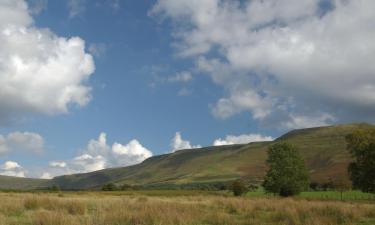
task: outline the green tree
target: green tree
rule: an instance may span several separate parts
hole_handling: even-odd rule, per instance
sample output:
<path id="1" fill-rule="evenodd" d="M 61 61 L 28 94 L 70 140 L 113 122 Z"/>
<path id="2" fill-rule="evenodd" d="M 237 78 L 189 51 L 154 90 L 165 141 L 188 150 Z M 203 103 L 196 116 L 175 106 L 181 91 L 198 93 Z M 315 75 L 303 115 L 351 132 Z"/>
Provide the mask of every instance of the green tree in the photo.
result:
<path id="1" fill-rule="evenodd" d="M 245 194 L 248 190 L 244 183 L 242 181 L 238 180 L 232 183 L 232 190 L 234 195 L 236 196 L 240 196 Z"/>
<path id="2" fill-rule="evenodd" d="M 268 152 L 268 158 L 266 162 L 269 168 L 269 169 L 264 179 L 263 186 L 267 192 L 275 193 L 285 197 L 295 195 L 308 188 L 309 184 L 309 179 L 307 170 L 304 161 L 295 148 L 291 145 L 287 143 L 278 143 L 269 147 Z"/>
<path id="3" fill-rule="evenodd" d="M 354 188 L 359 189 L 365 192 L 370 192 L 375 193 L 375 129 L 368 129 L 364 130 L 358 130 L 351 134 L 346 137 L 347 147 L 354 161 L 349 165 L 348 170 Z"/>

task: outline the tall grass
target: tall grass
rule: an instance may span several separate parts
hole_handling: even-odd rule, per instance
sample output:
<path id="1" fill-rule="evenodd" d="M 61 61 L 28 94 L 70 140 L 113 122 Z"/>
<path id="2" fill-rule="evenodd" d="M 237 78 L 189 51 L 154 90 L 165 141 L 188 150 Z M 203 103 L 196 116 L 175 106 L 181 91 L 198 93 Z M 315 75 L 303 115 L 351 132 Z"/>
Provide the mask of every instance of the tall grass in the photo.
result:
<path id="1" fill-rule="evenodd" d="M 317 200 L 269 198 L 240 198 L 224 196 L 206 195 L 157 196 L 135 195 L 117 195 L 90 193 L 66 193 L 62 194 L 0 193 L 0 225 L 128 225 L 156 225 L 160 224 L 171 225 L 180 225 L 219 224 L 226 225 L 233 224 L 237 225 L 248 224 L 260 225 L 264 224 L 307 225 L 370 224 L 375 224 L 375 204 L 362 202 L 319 201 Z"/>

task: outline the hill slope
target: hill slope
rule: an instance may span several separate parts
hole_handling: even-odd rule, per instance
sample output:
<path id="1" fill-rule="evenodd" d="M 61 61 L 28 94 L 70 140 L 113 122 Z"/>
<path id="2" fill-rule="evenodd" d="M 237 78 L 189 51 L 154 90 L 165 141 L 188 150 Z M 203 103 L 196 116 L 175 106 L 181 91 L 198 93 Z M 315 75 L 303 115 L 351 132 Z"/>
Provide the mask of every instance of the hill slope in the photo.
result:
<path id="1" fill-rule="evenodd" d="M 267 155 L 266 151 L 269 145 L 281 141 L 287 141 L 296 146 L 301 153 L 305 160 L 309 169 L 312 180 L 320 182 L 324 182 L 331 178 L 339 176 L 347 177 L 347 166 L 350 161 L 350 157 L 346 150 L 345 136 L 357 129 L 370 128 L 375 128 L 375 126 L 367 124 L 352 124 L 348 125 L 341 125 L 295 130 L 284 135 L 272 142 L 261 142 L 242 145 L 238 145 L 211 147 L 178 151 L 174 153 L 152 157 L 137 165 L 121 168 L 107 169 L 90 173 L 62 176 L 54 178 L 52 182 L 64 189 L 75 189 L 100 188 L 104 183 L 113 182 L 119 184 L 148 185 L 183 184 L 205 182 L 216 182 L 227 181 L 243 177 L 253 180 L 255 182 L 260 182 L 265 173 L 266 169 L 265 162 Z"/>
<path id="2" fill-rule="evenodd" d="M 0 189 L 3 190 L 10 189 L 23 190 L 38 189 L 47 187 L 49 184 L 50 180 L 42 179 L 22 178 L 18 177 L 4 176 L 0 175 Z"/>

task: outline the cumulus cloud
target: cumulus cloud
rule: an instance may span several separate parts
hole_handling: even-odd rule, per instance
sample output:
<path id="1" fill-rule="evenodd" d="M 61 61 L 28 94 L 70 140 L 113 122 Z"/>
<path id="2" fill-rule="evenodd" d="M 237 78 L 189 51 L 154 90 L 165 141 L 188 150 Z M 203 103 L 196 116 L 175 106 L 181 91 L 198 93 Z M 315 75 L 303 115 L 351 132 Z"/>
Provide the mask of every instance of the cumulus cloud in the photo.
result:
<path id="1" fill-rule="evenodd" d="M 16 162 L 14 161 L 6 161 L 4 164 L 0 165 L 0 175 L 12 176 L 21 177 L 25 177 L 25 175 L 27 172 L 25 169 Z"/>
<path id="2" fill-rule="evenodd" d="M 180 132 L 176 132 L 174 137 L 171 141 L 171 146 L 172 150 L 170 151 L 174 152 L 178 150 L 188 149 L 197 148 L 201 148 L 201 146 L 199 145 L 191 145 L 189 141 L 185 140 L 183 140 Z"/>
<path id="3" fill-rule="evenodd" d="M 138 140 L 134 139 L 124 145 L 116 142 L 111 145 L 108 145 L 107 138 L 105 133 L 101 133 L 97 139 L 93 139 L 88 142 L 88 144 L 82 153 L 70 160 L 62 161 L 51 161 L 49 164 L 49 168 L 45 172 L 44 177 L 66 174 L 90 172 L 111 167 L 120 167 L 132 165 L 139 163 L 152 156 L 152 152 L 145 148 Z"/>
<path id="4" fill-rule="evenodd" d="M 212 109 L 217 117 L 226 118 L 242 112 L 250 112 L 254 119 L 266 124 L 276 124 L 287 128 L 300 126 L 360 120 L 374 121 L 375 105 L 375 64 L 371 62 L 375 57 L 375 24 L 373 23 L 375 2 L 371 0 L 333 0 L 329 1 L 313 0 L 300 1 L 296 0 L 254 0 L 250 1 L 210 0 L 205 1 L 195 0 L 158 0 L 150 12 L 153 16 L 158 15 L 165 19 L 172 19 L 176 25 L 173 35 L 178 54 L 183 57 L 191 57 L 202 72 L 210 75 L 213 81 L 223 87 L 227 94 L 220 99 Z"/>
<path id="5" fill-rule="evenodd" d="M 10 152 L 16 151 L 20 151 L 36 153 L 40 153 L 43 151 L 44 145 L 44 141 L 43 137 L 36 133 L 26 132 L 14 132 L 5 136 L 1 135 L 0 136 L 0 154 L 4 154 Z"/>
<path id="6" fill-rule="evenodd" d="M 224 139 L 220 138 L 215 140 L 213 143 L 214 146 L 228 145 L 239 144 L 245 144 L 253 142 L 257 142 L 270 141 L 274 140 L 274 138 L 270 136 L 264 136 L 260 134 L 245 134 L 237 136 L 231 135 L 227 135 Z"/>
<path id="7" fill-rule="evenodd" d="M 87 84 L 88 79 L 95 69 L 93 57 L 85 52 L 85 43 L 81 38 L 77 37 L 66 38 L 58 36 L 48 29 L 36 27 L 28 9 L 26 2 L 22 0 L 6 0 L 0 2 L 0 123 L 8 122 L 16 116 L 27 114 L 37 113 L 51 115 L 66 113 L 69 111 L 69 106 L 85 106 L 90 100 L 90 88 Z"/>

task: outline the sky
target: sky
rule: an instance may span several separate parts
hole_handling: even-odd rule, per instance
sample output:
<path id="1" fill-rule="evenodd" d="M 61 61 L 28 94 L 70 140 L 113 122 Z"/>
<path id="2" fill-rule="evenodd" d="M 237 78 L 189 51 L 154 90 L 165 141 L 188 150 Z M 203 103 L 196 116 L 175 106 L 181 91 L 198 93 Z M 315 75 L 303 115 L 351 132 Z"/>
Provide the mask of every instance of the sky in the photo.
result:
<path id="1" fill-rule="evenodd" d="M 87 172 L 106 168 L 126 166 L 139 163 L 151 156 L 173 152 L 182 149 L 272 140 L 292 129 L 356 122 L 375 122 L 375 13 L 375 2 L 370 0 L 140 0 L 0 0 L 0 174 L 21 177 L 50 178 L 58 175 Z"/>

